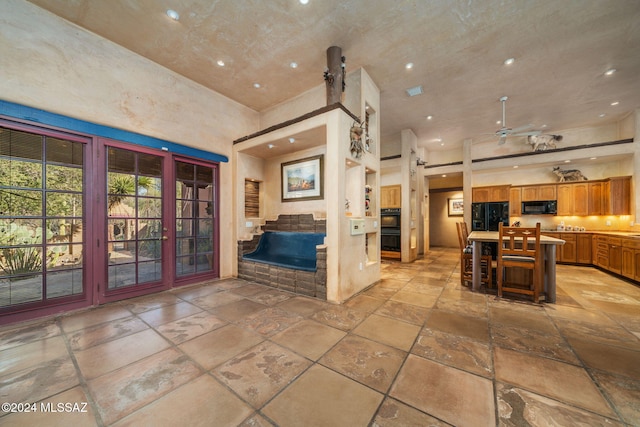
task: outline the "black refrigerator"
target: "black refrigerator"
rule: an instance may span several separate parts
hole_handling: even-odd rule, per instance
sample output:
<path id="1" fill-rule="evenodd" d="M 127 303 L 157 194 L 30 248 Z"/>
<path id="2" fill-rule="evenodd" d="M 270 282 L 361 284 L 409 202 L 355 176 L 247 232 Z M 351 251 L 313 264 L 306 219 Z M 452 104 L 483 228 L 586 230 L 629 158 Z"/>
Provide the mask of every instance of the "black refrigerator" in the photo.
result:
<path id="1" fill-rule="evenodd" d="M 499 223 L 503 223 L 505 226 L 509 226 L 509 202 L 501 202 L 495 203 L 492 202 L 488 203 L 472 203 L 472 231 L 498 231 L 499 227 Z"/>

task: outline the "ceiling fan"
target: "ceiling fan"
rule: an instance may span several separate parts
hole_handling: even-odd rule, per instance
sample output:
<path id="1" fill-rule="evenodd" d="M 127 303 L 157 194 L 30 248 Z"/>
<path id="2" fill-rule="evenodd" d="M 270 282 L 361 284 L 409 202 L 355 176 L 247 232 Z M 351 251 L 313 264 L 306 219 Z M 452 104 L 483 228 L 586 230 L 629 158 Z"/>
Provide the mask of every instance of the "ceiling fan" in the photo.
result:
<path id="1" fill-rule="evenodd" d="M 506 125 L 506 102 L 508 98 L 507 96 L 500 97 L 500 101 L 502 104 L 502 128 L 495 132 L 499 139 L 498 144 L 501 145 L 505 143 L 508 136 L 525 136 L 538 135 L 542 132 L 538 131 L 526 131 L 535 125 L 529 124 L 525 125 L 514 128 L 508 128 Z"/>

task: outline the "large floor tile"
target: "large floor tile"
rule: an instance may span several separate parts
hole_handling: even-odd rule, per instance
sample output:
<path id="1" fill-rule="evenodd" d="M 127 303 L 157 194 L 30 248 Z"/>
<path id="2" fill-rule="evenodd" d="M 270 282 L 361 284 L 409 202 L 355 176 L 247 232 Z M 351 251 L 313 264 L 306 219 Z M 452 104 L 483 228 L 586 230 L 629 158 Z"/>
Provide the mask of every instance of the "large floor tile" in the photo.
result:
<path id="1" fill-rule="evenodd" d="M 296 313 L 300 315 L 305 317 L 310 316 L 316 312 L 328 306 L 328 303 L 319 300 L 314 298 L 297 296 L 288 299 L 278 304 L 278 307 L 285 310 Z"/>
<path id="2" fill-rule="evenodd" d="M 52 320 L 36 321 L 28 323 L 9 326 L 0 328 L 0 352 L 7 349 L 36 341 L 46 339 L 61 334 L 61 328 Z"/>
<path id="3" fill-rule="evenodd" d="M 254 331 L 264 336 L 268 336 L 273 335 L 295 324 L 304 318 L 296 313 L 292 313 L 277 307 L 270 307 L 250 315 L 238 323 L 241 326 Z"/>
<path id="4" fill-rule="evenodd" d="M 158 332 L 175 344 L 179 344 L 221 327 L 227 324 L 225 321 L 207 312 L 202 312 L 171 322 L 163 324 L 157 328 Z"/>
<path id="5" fill-rule="evenodd" d="M 244 298 L 226 304 L 215 307 L 209 311 L 219 317 L 231 322 L 237 322 L 242 320 L 246 317 L 268 307 L 264 305 Z"/>
<path id="6" fill-rule="evenodd" d="M 562 336 L 554 330 L 552 334 L 538 329 L 529 329 L 518 327 L 510 327 L 503 324 L 494 324 L 491 328 L 491 334 L 494 345 L 500 347 L 519 351 L 559 360 L 580 366 L 580 362 L 570 347 Z"/>
<path id="7" fill-rule="evenodd" d="M 55 336 L 42 340 L 38 340 L 19 346 L 9 348 L 0 352 L 0 375 L 5 375 L 14 372 L 21 371 L 28 368 L 44 364 L 49 361 L 69 356 L 64 340 L 61 336 Z"/>
<path id="8" fill-rule="evenodd" d="M 202 311 L 203 310 L 185 301 L 165 306 L 145 312 L 139 315 L 140 318 L 153 327 L 157 326 L 185 317 L 189 316 Z"/>
<path id="9" fill-rule="evenodd" d="M 133 427 L 142 426 L 176 426 L 180 425 L 194 427 L 200 426 L 205 427 L 214 425 L 221 426 L 237 426 L 254 411 L 245 403 L 211 377 L 205 374 L 177 388 L 113 425 L 119 427 L 129 426 Z"/>
<path id="10" fill-rule="evenodd" d="M 122 306 L 115 304 L 91 309 L 84 311 L 67 315 L 60 318 L 60 324 L 65 332 L 69 332 L 90 327 L 102 323 L 109 322 L 114 320 L 131 316 L 132 312 Z"/>
<path id="11" fill-rule="evenodd" d="M 406 352 L 397 349 L 380 343 L 356 336 L 350 335 L 342 340 L 332 349 L 320 359 L 320 363 L 342 374 L 381 392 L 386 393 L 406 356 Z"/>
<path id="12" fill-rule="evenodd" d="M 96 403 L 99 412 L 106 425 L 112 423 L 155 400 L 183 384 L 201 375 L 203 371 L 185 356 L 175 349 L 171 348 L 158 353 L 111 373 L 88 382 L 89 389 Z"/>
<path id="13" fill-rule="evenodd" d="M 100 324 L 73 332 L 67 334 L 68 340 L 70 345 L 73 350 L 81 350 L 135 333 L 150 328 L 147 324 L 137 317 L 131 316 Z"/>
<path id="14" fill-rule="evenodd" d="M 364 312 L 347 308 L 343 306 L 330 306 L 313 314 L 311 318 L 317 321 L 328 325 L 329 326 L 346 331 L 350 331 L 364 320 L 368 314 Z"/>
<path id="15" fill-rule="evenodd" d="M 504 349 L 498 347 L 494 349 L 494 356 L 495 376 L 496 380 L 574 405 L 600 414 L 609 417 L 616 416 L 589 376 L 583 368 L 557 361 Z"/>
<path id="16" fill-rule="evenodd" d="M 218 379 L 255 408 L 258 409 L 293 380 L 297 376 L 310 366 L 311 362 L 289 350 L 269 342 L 264 342 L 240 354 L 211 371 Z"/>
<path id="17" fill-rule="evenodd" d="M 368 426 L 384 396 L 350 379 L 319 365 L 315 365 L 310 368 L 296 381 L 265 406 L 262 412 L 281 427 L 296 427 L 300 426 L 311 427 L 344 426 L 357 427 Z"/>
<path id="18" fill-rule="evenodd" d="M 92 405 L 81 387 L 78 386 L 36 403 L 36 410 L 32 412 L 12 413 L 0 419 L 0 424 L 4 427 L 14 426 L 17 427 L 38 426 L 57 427 L 90 427 L 98 425 Z M 21 402 L 35 402 L 36 397 L 29 396 L 28 400 L 24 400 Z"/>
<path id="19" fill-rule="evenodd" d="M 483 376 L 492 378 L 493 372 L 492 356 L 490 346 L 486 343 L 473 340 L 467 337 L 435 330 L 425 327 L 421 331 L 411 352 L 416 355 Z"/>
<path id="20" fill-rule="evenodd" d="M 234 325 L 227 325 L 213 331 L 205 334 L 179 345 L 180 349 L 204 368 L 208 370 L 224 362 L 249 348 L 254 346 L 261 342 L 264 338 L 257 334 Z"/>
<path id="21" fill-rule="evenodd" d="M 315 361 L 324 354 L 347 334 L 343 331 L 339 330 L 309 319 L 305 319 L 277 334 L 271 337 L 271 340 L 296 352 L 297 353 Z"/>
<path id="22" fill-rule="evenodd" d="M 419 427 L 423 426 L 436 427 L 450 426 L 448 424 L 394 399 L 387 397 L 379 408 L 371 427 L 395 427 L 412 426 Z"/>
<path id="23" fill-rule="evenodd" d="M 578 338 L 570 337 L 568 340 L 571 345 L 578 356 L 589 368 L 596 369 L 624 376 L 635 379 L 640 379 L 640 351 L 635 351 L 620 347 L 603 344 L 597 341 L 588 341 L 586 337 Z"/>
<path id="24" fill-rule="evenodd" d="M 438 299 L 440 293 L 435 293 L 431 294 L 427 293 L 411 292 L 403 289 L 394 294 L 390 300 L 404 303 L 418 306 L 422 307 L 429 308 L 433 307 Z"/>
<path id="25" fill-rule="evenodd" d="M 387 301 L 375 311 L 375 314 L 404 321 L 415 325 L 422 326 L 430 312 L 429 308 L 422 307 L 396 301 Z"/>
<path id="26" fill-rule="evenodd" d="M 508 386 L 500 383 L 496 385 L 500 424 L 507 426 L 576 426 L 580 425 L 587 426 L 624 426 L 616 417 L 608 418 L 551 399 L 516 387 Z"/>
<path id="27" fill-rule="evenodd" d="M 404 351 L 409 351 L 415 340 L 420 330 L 419 326 L 386 317 L 373 314 L 366 319 L 357 327 L 353 331 L 353 333 L 394 347 Z"/>
<path id="28" fill-rule="evenodd" d="M 457 426 L 495 426 L 495 408 L 493 394 L 493 386 L 491 380 L 412 355 L 409 355 L 389 393 L 390 396 L 437 418 Z"/>
<path id="29" fill-rule="evenodd" d="M 489 329 L 487 319 L 482 317 L 478 318 L 440 310 L 432 310 L 425 324 L 429 329 L 438 330 L 444 332 L 469 338 L 478 341 L 487 342 L 489 337 Z"/>
<path id="30" fill-rule="evenodd" d="M 75 356 L 79 367 L 83 375 L 88 379 L 95 378 L 151 355 L 169 347 L 169 343 L 156 332 L 150 329 L 143 331 L 95 346 L 84 350 L 76 351 Z"/>
<path id="31" fill-rule="evenodd" d="M 624 421 L 630 425 L 640 426 L 640 378 L 631 379 L 631 378 L 609 374 L 604 372 L 594 371 L 592 374 L 600 386 L 621 415 Z"/>

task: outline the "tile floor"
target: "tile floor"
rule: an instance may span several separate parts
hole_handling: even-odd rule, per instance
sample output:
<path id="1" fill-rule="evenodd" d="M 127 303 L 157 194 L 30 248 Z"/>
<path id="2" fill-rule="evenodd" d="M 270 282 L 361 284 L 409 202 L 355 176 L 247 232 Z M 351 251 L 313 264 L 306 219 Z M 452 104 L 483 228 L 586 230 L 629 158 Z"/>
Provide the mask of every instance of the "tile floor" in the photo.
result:
<path id="1" fill-rule="evenodd" d="M 461 426 L 640 425 L 640 288 L 591 268 L 558 266 L 558 304 L 538 305 L 497 298 L 492 294 L 474 293 L 460 286 L 457 251 L 437 248 L 413 264 L 383 263 L 383 281 L 339 306 L 234 279 L 216 281 L 108 305 L 96 309 L 0 329 L 0 402 L 35 403 L 30 413 L 0 413 L 0 425 L 197 426 L 407 426 L 452 425 Z"/>

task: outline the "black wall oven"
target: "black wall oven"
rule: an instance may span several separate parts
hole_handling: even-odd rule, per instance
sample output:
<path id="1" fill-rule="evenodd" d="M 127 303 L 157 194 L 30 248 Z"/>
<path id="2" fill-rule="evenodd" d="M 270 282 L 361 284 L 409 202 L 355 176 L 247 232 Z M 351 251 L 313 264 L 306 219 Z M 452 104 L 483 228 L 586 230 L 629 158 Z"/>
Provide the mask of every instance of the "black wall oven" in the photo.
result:
<path id="1" fill-rule="evenodd" d="M 388 208 L 384 209 L 381 209 L 381 250 L 385 251 L 400 252 L 401 250 L 401 210 L 398 208 Z"/>

